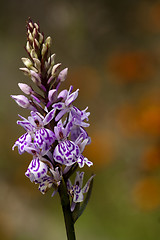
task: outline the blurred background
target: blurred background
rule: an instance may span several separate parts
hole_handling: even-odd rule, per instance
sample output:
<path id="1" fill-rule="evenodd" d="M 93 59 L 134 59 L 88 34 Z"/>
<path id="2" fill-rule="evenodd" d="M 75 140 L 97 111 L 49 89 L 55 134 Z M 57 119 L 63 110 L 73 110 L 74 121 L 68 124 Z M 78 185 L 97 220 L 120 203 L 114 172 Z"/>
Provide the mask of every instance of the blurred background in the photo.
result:
<path id="1" fill-rule="evenodd" d="M 32 184 L 24 175 L 31 159 L 31 155 L 25 154 L 19 156 L 17 149 L 13 152 L 11 148 L 17 138 L 24 133 L 20 126 L 15 125 L 19 114 L 27 118 L 28 112 L 18 107 L 10 97 L 11 94 L 21 94 L 17 84 L 21 82 L 30 82 L 18 69 L 23 66 L 20 58 L 26 56 L 24 48 L 26 41 L 26 21 L 30 16 L 35 22 L 39 21 L 41 28 L 47 38 L 49 34 L 53 40 L 52 52 L 56 53 L 56 63 L 62 62 L 62 68 L 69 67 L 68 78 L 63 87 L 68 87 L 73 83 L 74 89 L 80 88 L 79 96 L 75 104 L 82 109 L 88 106 L 91 113 L 90 120 L 91 126 L 87 129 L 92 139 L 92 144 L 87 146 L 84 155 L 94 162 L 94 167 L 86 169 L 85 182 L 92 172 L 96 173 L 92 195 L 89 205 L 75 226 L 77 239 L 98 240 L 149 240 L 158 239 L 160 235 L 160 1 L 140 0 L 129 1 L 123 0 L 64 1 L 44 0 L 46 1 L 30 0 L 1 0 L 0 27 L 0 76 L 1 80 L 0 97 L 0 221 L 0 239 L 7 240 L 22 240 L 55 239 L 59 240 L 66 239 L 62 213 L 58 194 L 51 199 L 52 190 L 43 196 L 38 190 L 36 185 Z"/>

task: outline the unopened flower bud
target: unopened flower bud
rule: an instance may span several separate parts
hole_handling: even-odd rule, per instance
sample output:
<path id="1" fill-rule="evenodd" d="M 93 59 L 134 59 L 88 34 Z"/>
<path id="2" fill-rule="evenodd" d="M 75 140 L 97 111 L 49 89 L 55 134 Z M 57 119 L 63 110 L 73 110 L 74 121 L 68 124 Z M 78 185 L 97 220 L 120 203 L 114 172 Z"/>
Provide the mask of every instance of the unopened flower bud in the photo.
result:
<path id="1" fill-rule="evenodd" d="M 34 28 L 32 34 L 32 35 L 35 39 L 35 35 L 36 37 L 37 32 L 36 28 Z"/>
<path id="2" fill-rule="evenodd" d="M 34 27 L 32 22 L 29 22 L 28 25 L 30 28 L 31 29 L 33 30 Z"/>
<path id="3" fill-rule="evenodd" d="M 32 34 L 28 31 L 28 37 L 31 42 L 33 42 L 33 38 Z"/>
<path id="4" fill-rule="evenodd" d="M 22 61 L 27 68 L 30 68 L 32 65 L 33 67 L 33 65 L 30 59 L 26 58 L 21 58 Z"/>
<path id="5" fill-rule="evenodd" d="M 31 50 L 31 47 L 29 41 L 27 41 L 26 45 L 26 49 L 30 54 Z"/>
<path id="6" fill-rule="evenodd" d="M 62 82 L 66 80 L 68 71 L 68 68 L 66 68 L 64 69 L 60 72 L 58 76 L 58 80 Z"/>
<path id="7" fill-rule="evenodd" d="M 66 100 L 68 92 L 66 89 L 64 90 L 63 90 L 59 93 L 58 98 L 63 98 L 61 99 Z"/>
<path id="8" fill-rule="evenodd" d="M 35 71 L 31 70 L 30 69 L 31 80 L 38 86 L 42 85 L 41 84 L 41 80 L 40 77 Z"/>
<path id="9" fill-rule="evenodd" d="M 39 49 L 40 47 L 40 45 L 37 39 L 34 39 L 34 47 Z"/>
<path id="10" fill-rule="evenodd" d="M 27 68 L 18 68 L 22 71 L 23 71 L 24 74 L 28 76 L 29 74 L 30 76 L 30 70 Z"/>
<path id="11" fill-rule="evenodd" d="M 16 102 L 20 107 L 25 108 L 30 108 L 31 105 L 28 99 L 28 98 L 23 95 L 11 95 L 11 96 Z"/>
<path id="12" fill-rule="evenodd" d="M 52 54 L 48 59 L 48 64 L 49 68 L 47 72 L 49 74 L 50 74 L 53 66 L 55 62 L 55 58 L 56 54 Z"/>
<path id="13" fill-rule="evenodd" d="M 38 73 L 37 67 L 36 69 L 33 65 L 31 68 L 31 70 L 32 70 L 36 73 Z"/>
<path id="14" fill-rule="evenodd" d="M 48 96 L 49 102 L 53 103 L 56 99 L 57 97 L 57 90 L 55 89 L 53 89 L 49 91 Z"/>
<path id="15" fill-rule="evenodd" d="M 30 53 L 31 57 L 34 58 L 38 58 L 37 53 L 36 54 L 35 49 L 32 49 Z"/>
<path id="16" fill-rule="evenodd" d="M 48 69 L 49 67 L 48 61 L 44 61 L 46 62 L 44 63 L 45 69 Z"/>
<path id="17" fill-rule="evenodd" d="M 26 94 L 29 95 L 33 92 L 32 88 L 26 84 L 22 83 L 18 83 L 19 88 Z"/>
<path id="18" fill-rule="evenodd" d="M 52 41 L 51 37 L 50 36 L 46 38 L 45 42 L 46 46 L 47 44 L 49 49 L 50 48 Z"/>
<path id="19" fill-rule="evenodd" d="M 39 30 L 39 25 L 36 23 L 34 23 L 34 27 L 38 30 Z"/>
<path id="20" fill-rule="evenodd" d="M 58 68 L 61 66 L 61 63 L 57 63 L 59 64 L 54 65 L 52 69 L 52 74 L 51 72 L 52 76 L 55 76 L 56 73 Z"/>
<path id="21" fill-rule="evenodd" d="M 35 58 L 33 58 L 34 64 L 36 68 L 37 68 L 40 73 L 41 70 L 41 63 L 39 59 Z"/>
<path id="22" fill-rule="evenodd" d="M 52 67 L 53 66 L 55 62 L 55 58 L 56 54 L 52 54 L 48 59 L 48 65 L 49 63 Z"/>
<path id="23" fill-rule="evenodd" d="M 42 49 L 41 52 L 43 58 L 48 48 L 47 47 L 44 43 L 42 46 Z"/>
<path id="24" fill-rule="evenodd" d="M 43 35 L 40 33 L 39 34 L 39 42 L 41 45 L 44 39 Z"/>

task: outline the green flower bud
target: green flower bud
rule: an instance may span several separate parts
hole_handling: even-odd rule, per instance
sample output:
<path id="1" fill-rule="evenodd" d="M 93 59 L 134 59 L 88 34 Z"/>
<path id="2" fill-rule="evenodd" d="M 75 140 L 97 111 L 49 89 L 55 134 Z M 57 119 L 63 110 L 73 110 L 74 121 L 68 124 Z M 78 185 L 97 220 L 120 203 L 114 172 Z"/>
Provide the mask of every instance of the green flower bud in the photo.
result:
<path id="1" fill-rule="evenodd" d="M 47 47 L 44 43 L 42 46 L 42 49 L 41 52 L 43 58 L 47 50 Z"/>
<path id="2" fill-rule="evenodd" d="M 52 76 L 55 76 L 58 68 L 61 66 L 61 63 L 57 63 L 59 64 L 54 65 L 52 69 L 52 74 L 51 72 Z"/>
<path id="3" fill-rule="evenodd" d="M 40 73 L 41 69 L 41 63 L 39 59 L 35 58 L 33 58 L 34 64 L 34 65 L 38 70 Z"/>
<path id="4" fill-rule="evenodd" d="M 44 39 L 43 35 L 41 33 L 37 33 L 39 34 L 39 42 L 41 45 Z"/>
<path id="5" fill-rule="evenodd" d="M 30 53 L 31 57 L 34 58 L 38 58 L 38 56 L 36 52 L 35 53 L 35 49 L 32 49 Z"/>
<path id="6" fill-rule="evenodd" d="M 21 58 L 22 61 L 27 68 L 31 68 L 33 65 L 30 59 L 26 58 Z"/>
<path id="7" fill-rule="evenodd" d="M 27 68 L 18 68 L 25 74 L 23 75 L 28 75 L 26 76 L 30 75 L 30 70 Z"/>
<path id="8" fill-rule="evenodd" d="M 31 33 L 30 32 L 29 30 L 28 32 L 28 37 L 31 42 L 33 42 L 33 37 Z"/>
<path id="9" fill-rule="evenodd" d="M 45 44 L 49 46 L 47 47 L 50 48 L 52 41 L 51 37 L 49 36 L 48 36 L 45 41 Z"/>
<path id="10" fill-rule="evenodd" d="M 31 50 L 31 47 L 29 41 L 27 41 L 26 45 L 26 49 L 30 54 Z"/>
<path id="11" fill-rule="evenodd" d="M 34 45 L 35 43 L 37 47 L 40 48 L 40 45 L 37 39 L 34 39 Z"/>

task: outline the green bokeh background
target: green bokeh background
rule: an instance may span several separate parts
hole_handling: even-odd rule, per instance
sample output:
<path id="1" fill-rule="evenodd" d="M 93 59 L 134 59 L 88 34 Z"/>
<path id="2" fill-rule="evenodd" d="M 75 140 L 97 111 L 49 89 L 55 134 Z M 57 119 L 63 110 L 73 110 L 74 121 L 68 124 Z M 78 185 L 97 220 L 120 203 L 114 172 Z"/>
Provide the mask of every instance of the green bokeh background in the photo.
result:
<path id="1" fill-rule="evenodd" d="M 92 144 L 85 150 L 85 154 L 95 165 L 90 169 L 85 168 L 86 173 L 85 181 L 93 171 L 96 174 L 92 196 L 88 207 L 75 226 L 77 239 L 98 240 L 151 240 L 160 238 L 160 155 L 159 151 L 160 129 L 160 29 L 160 1 L 116 0 L 83 1 L 25 0 L 1 0 L 0 27 L 0 77 L 1 81 L 0 94 L 0 226 L 0 239 L 7 240 L 34 240 L 43 239 L 47 240 L 54 239 L 58 240 L 66 239 L 62 213 L 58 195 L 51 199 L 51 190 L 44 197 L 38 190 L 36 185 L 32 184 L 24 175 L 31 158 L 28 154 L 18 155 L 17 149 L 13 152 L 11 148 L 17 138 L 24 132 L 16 123 L 18 113 L 27 117 L 28 112 L 18 107 L 10 97 L 11 94 L 21 94 L 18 82 L 30 82 L 18 69 L 23 66 L 20 58 L 26 56 L 24 48 L 26 40 L 26 21 L 30 16 L 35 22 L 39 21 L 41 29 L 47 38 L 49 34 L 53 40 L 52 50 L 56 53 L 56 62 L 62 62 L 62 67 L 69 67 L 68 79 L 63 86 L 68 88 L 72 83 L 75 88 L 80 88 L 79 96 L 75 104 L 82 109 L 88 106 L 91 113 L 90 120 L 91 125 L 88 131 L 92 139 Z M 156 149 L 156 154 L 147 155 L 149 148 Z"/>

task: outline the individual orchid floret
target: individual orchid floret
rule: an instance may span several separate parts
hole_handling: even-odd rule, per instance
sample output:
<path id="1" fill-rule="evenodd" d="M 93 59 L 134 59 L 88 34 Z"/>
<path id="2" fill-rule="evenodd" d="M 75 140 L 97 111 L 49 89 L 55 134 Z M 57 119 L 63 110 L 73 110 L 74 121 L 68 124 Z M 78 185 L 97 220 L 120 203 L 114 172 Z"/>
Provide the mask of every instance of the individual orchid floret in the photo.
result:
<path id="1" fill-rule="evenodd" d="M 28 121 L 31 123 L 35 130 L 35 134 L 34 143 L 36 143 L 39 147 L 41 149 L 45 150 L 49 149 L 52 144 L 55 140 L 55 136 L 53 132 L 51 130 L 44 127 L 46 125 L 53 119 L 55 112 L 55 111 L 53 108 L 44 118 L 40 113 L 36 112 L 31 112 L 31 117 L 28 117 Z"/>
<path id="2" fill-rule="evenodd" d="M 62 173 L 59 169 L 59 167 L 54 168 L 56 169 L 50 169 L 50 171 L 52 174 L 54 178 L 54 183 L 57 188 L 59 186 L 62 179 Z M 53 194 L 52 195 L 53 197 Z"/>
<path id="3" fill-rule="evenodd" d="M 86 112 L 88 108 L 87 106 L 86 109 L 82 110 L 82 111 L 76 107 L 74 105 L 71 109 L 70 114 L 70 118 L 73 118 L 74 116 L 74 124 L 82 127 L 89 127 L 90 124 L 83 121 L 87 120 L 86 121 L 90 120 L 88 118 L 90 114 L 90 112 Z"/>
<path id="4" fill-rule="evenodd" d="M 82 155 L 82 151 L 83 152 L 85 147 L 88 143 L 89 139 L 85 138 L 87 139 L 83 139 L 83 134 L 80 134 L 80 135 L 76 140 L 75 142 L 78 146 L 80 150 L 80 154 L 81 153 L 78 158 L 77 162 L 80 168 L 84 167 L 85 164 L 89 167 L 93 165 L 93 163 L 87 159 L 87 158 Z"/>
<path id="5" fill-rule="evenodd" d="M 13 146 L 12 149 L 13 151 L 16 146 L 18 147 L 19 154 L 21 154 L 25 152 L 25 146 L 30 146 L 31 142 L 32 144 L 32 139 L 34 139 L 34 128 L 32 124 L 25 118 L 20 115 L 18 116 L 23 120 L 21 121 L 17 121 L 17 124 L 21 125 L 26 131 L 25 135 L 24 133 L 20 138 L 19 137 Z"/>
<path id="6" fill-rule="evenodd" d="M 94 176 L 91 176 L 90 178 L 84 187 L 82 189 L 83 182 L 84 172 L 77 172 L 76 175 L 75 181 L 73 186 L 70 180 L 71 179 L 68 179 L 67 184 L 67 188 L 69 193 L 72 198 L 71 212 L 72 211 L 73 211 L 75 207 L 76 203 L 78 203 L 82 202 L 84 198 L 83 194 L 88 192 L 91 181 L 92 180 Z"/>
<path id="7" fill-rule="evenodd" d="M 48 99 L 51 105 L 55 100 L 56 102 L 57 96 L 57 90 L 55 89 L 53 89 L 49 91 L 48 94 Z"/>
<path id="8" fill-rule="evenodd" d="M 33 159 L 29 165 L 29 166 L 25 174 L 30 180 L 32 182 L 39 183 L 39 188 L 40 192 L 44 194 L 48 189 L 52 187 L 53 183 L 53 177 L 48 175 L 47 173 L 48 171 L 48 166 L 37 157 Z"/>
<path id="9" fill-rule="evenodd" d="M 26 131 L 27 129 L 27 133 L 23 134 L 15 143 L 12 149 L 14 150 L 14 147 L 17 146 L 20 154 L 21 154 L 25 151 L 26 147 L 30 147 L 31 143 L 34 142 L 41 150 L 42 151 L 47 151 L 55 140 L 55 136 L 53 132 L 51 130 L 44 127 L 46 125 L 53 119 L 55 112 L 55 111 L 53 108 L 44 118 L 40 113 L 31 111 L 31 116 L 28 117 L 28 120 L 22 117 L 20 117 L 24 120 L 20 121 L 17 121 L 17 124 L 21 125 Z"/>
<path id="10" fill-rule="evenodd" d="M 74 121 L 73 126 L 71 130 L 71 140 L 74 141 L 78 138 L 80 134 L 83 134 L 83 139 L 84 139 L 88 138 L 88 140 L 90 139 L 89 138 L 87 133 L 85 129 L 83 128 L 85 127 L 89 127 L 90 124 L 85 122 L 85 120 L 87 121 L 89 120 L 88 117 L 90 114 L 90 112 L 86 112 L 86 111 L 88 108 L 87 106 L 87 108 L 83 110 L 82 111 L 74 106 L 73 106 L 70 112 L 69 116 L 69 120 L 73 118 L 74 118 Z M 89 145 L 90 141 L 88 141 L 88 143 Z"/>
<path id="11" fill-rule="evenodd" d="M 40 179 L 45 176 L 46 176 L 47 172 L 48 172 L 48 168 L 46 164 L 41 161 L 39 161 L 41 160 L 37 157 L 33 159 L 29 165 L 29 166 L 25 174 L 30 180 L 32 182 L 36 180 Z"/>
<path id="12" fill-rule="evenodd" d="M 48 93 L 48 100 L 49 100 L 47 104 L 47 108 L 52 104 L 55 102 L 62 101 L 66 99 L 68 91 L 66 90 L 62 90 L 58 95 L 57 93 L 57 89 L 51 89 Z"/>
<path id="13" fill-rule="evenodd" d="M 70 112 L 70 111 L 73 107 L 72 102 L 78 97 L 78 93 L 79 89 L 78 88 L 75 92 L 71 93 L 73 89 L 73 86 L 70 86 L 70 88 L 67 94 L 65 100 L 64 98 L 64 102 L 61 102 L 53 104 L 52 107 L 58 110 L 60 110 L 60 111 L 57 115 L 55 119 L 55 121 L 59 121 L 64 115 L 65 113 Z"/>
<path id="14" fill-rule="evenodd" d="M 32 154 L 33 155 L 33 159 L 29 165 L 29 166 L 25 174 L 30 180 L 32 182 L 38 183 L 39 185 L 39 189 L 43 194 L 53 185 L 55 189 L 56 192 L 57 190 L 57 189 L 60 184 L 62 176 L 60 173 L 59 169 L 57 166 L 54 170 L 53 163 L 52 155 L 49 151 L 47 152 L 41 152 L 38 147 L 34 144 L 32 142 L 32 146 L 30 147 L 26 147 L 27 152 Z M 45 158 L 47 157 L 44 157 L 48 155 L 48 159 Z M 42 154 L 44 155 L 45 154 L 45 156 L 44 156 L 42 156 Z M 52 195 L 56 193 L 54 191 L 54 193 Z"/>
<path id="15" fill-rule="evenodd" d="M 76 140 L 80 135 L 83 136 L 83 139 L 88 139 L 87 144 L 90 144 L 91 142 L 91 138 L 89 137 L 87 132 L 84 128 L 77 125 L 72 124 L 74 125 L 73 126 L 71 130 L 71 134 L 70 137 L 71 135 L 71 140 L 75 142 Z"/>
<path id="16" fill-rule="evenodd" d="M 44 100 L 44 98 L 39 94 L 34 91 L 31 86 L 28 85 L 23 83 L 18 83 L 18 85 L 21 90 L 22 91 L 27 95 L 31 95 L 29 96 L 33 98 L 33 102 L 35 100 L 38 105 L 42 102 L 41 101 L 44 103 L 45 103 Z M 40 106 L 41 108 L 41 105 Z"/>
<path id="17" fill-rule="evenodd" d="M 30 110 L 36 111 L 36 108 L 35 107 L 31 105 L 31 103 L 28 99 L 28 98 L 23 95 L 11 95 L 11 96 L 16 102 L 20 107 L 29 109 Z"/>
<path id="18" fill-rule="evenodd" d="M 57 125 L 57 126 L 54 127 L 55 136 L 58 141 L 58 145 L 55 148 L 53 155 L 55 161 L 63 165 L 70 166 L 74 164 L 77 160 L 79 156 L 80 152 L 80 150 L 78 146 L 73 142 L 69 140 L 67 140 L 67 138 L 69 135 L 73 120 L 67 123 L 66 127 L 64 127 L 61 120 L 60 120 Z"/>

